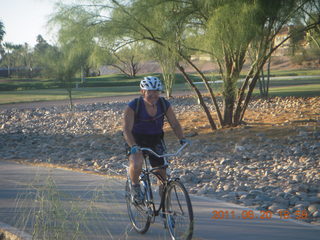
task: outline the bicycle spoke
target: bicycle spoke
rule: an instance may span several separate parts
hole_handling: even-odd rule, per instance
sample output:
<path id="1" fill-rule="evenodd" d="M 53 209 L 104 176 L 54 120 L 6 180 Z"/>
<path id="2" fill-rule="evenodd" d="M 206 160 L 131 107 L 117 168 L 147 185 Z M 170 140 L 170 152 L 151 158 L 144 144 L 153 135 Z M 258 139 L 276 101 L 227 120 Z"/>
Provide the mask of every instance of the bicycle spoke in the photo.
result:
<path id="1" fill-rule="evenodd" d="M 140 204 L 140 205 L 137 204 L 132 202 L 131 196 L 128 184 L 129 184 L 127 180 L 126 187 L 126 196 L 127 206 L 129 218 L 135 230 L 140 233 L 145 233 L 148 229 L 150 225 L 151 219 L 150 208 L 144 204 Z"/>
<path id="2" fill-rule="evenodd" d="M 139 204 L 134 203 L 130 192 L 129 177 L 126 183 L 126 199 L 129 218 L 134 229 L 140 233 L 145 233 L 149 228 L 151 221 L 153 222 L 161 209 L 160 216 L 165 213 L 166 222 L 165 224 L 168 228 L 172 239 L 186 239 L 188 240 L 192 238 L 193 230 L 193 213 L 190 198 L 185 188 L 179 180 L 170 181 L 167 188 L 167 180 L 163 178 L 159 175 L 159 171 L 162 175 L 161 169 L 165 169 L 170 165 L 166 160 L 167 157 L 177 156 L 189 143 L 186 142 L 178 149 L 176 153 L 159 155 L 149 148 L 140 148 L 144 152 L 148 152 L 157 157 L 161 158 L 165 158 L 164 164 L 150 169 L 148 166 L 148 158 L 144 155 L 144 165 L 139 179 L 144 198 L 144 204 Z M 155 207 L 159 205 L 159 210 Z M 154 193 L 151 186 L 153 186 Z"/>
<path id="3" fill-rule="evenodd" d="M 177 194 L 176 186 L 174 186 L 174 189 L 176 197 L 177 202 L 181 212 L 182 212 L 182 215 L 184 215 L 183 209 L 181 204 L 180 201 L 181 198 L 178 197 L 178 192 Z"/>
<path id="4" fill-rule="evenodd" d="M 168 230 L 173 240 L 180 239 L 191 239 L 193 232 L 193 213 L 191 204 L 190 199 L 184 187 L 180 182 L 176 181 L 170 183 L 167 192 L 165 202 L 166 215 Z"/>

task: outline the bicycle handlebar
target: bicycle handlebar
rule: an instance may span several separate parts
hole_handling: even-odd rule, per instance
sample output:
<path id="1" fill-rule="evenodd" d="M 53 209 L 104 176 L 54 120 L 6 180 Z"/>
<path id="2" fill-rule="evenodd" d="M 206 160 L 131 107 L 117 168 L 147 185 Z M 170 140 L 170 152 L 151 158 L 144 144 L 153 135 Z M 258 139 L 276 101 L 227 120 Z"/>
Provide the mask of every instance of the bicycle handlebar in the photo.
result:
<path id="1" fill-rule="evenodd" d="M 188 145 L 190 144 L 187 142 L 185 143 L 178 149 L 176 153 L 167 154 L 159 155 L 151 149 L 149 148 L 140 148 L 141 151 L 147 151 L 154 155 L 155 156 L 159 158 L 166 157 L 173 157 L 179 155 L 182 150 Z"/>
<path id="2" fill-rule="evenodd" d="M 176 156 L 185 148 L 187 148 L 185 147 L 191 143 L 187 142 L 183 144 L 175 153 L 167 154 L 160 155 L 153 151 L 152 149 L 148 148 L 140 148 L 141 151 L 147 151 L 159 158 L 166 157 L 171 157 Z M 153 170 L 158 169 L 163 167 L 164 166 L 168 166 L 168 163 L 166 159 L 165 158 L 165 162 L 164 165 L 150 169 Z M 128 169 L 130 167 L 124 164 L 122 164 L 124 167 Z"/>

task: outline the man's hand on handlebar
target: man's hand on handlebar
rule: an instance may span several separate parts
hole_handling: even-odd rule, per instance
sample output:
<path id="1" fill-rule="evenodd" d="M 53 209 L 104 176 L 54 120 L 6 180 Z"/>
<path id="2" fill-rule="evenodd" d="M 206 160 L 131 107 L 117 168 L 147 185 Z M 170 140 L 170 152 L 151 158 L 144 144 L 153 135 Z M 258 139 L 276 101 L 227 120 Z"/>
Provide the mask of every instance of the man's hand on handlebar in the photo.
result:
<path id="1" fill-rule="evenodd" d="M 130 149 L 130 154 L 134 154 L 140 151 L 142 149 L 137 145 L 133 145 Z"/>

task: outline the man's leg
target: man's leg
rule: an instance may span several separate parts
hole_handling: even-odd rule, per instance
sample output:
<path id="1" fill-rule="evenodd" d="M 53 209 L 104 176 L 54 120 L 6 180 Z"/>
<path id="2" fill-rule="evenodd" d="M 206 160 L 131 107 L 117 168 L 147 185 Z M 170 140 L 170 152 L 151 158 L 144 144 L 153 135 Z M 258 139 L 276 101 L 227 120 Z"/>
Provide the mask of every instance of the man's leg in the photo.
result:
<path id="1" fill-rule="evenodd" d="M 139 152 L 135 154 L 131 154 L 129 157 L 129 171 L 131 182 L 131 194 L 133 198 L 132 200 L 136 202 L 138 204 L 142 204 L 143 202 L 144 197 L 140 187 L 139 178 L 142 168 L 143 156 L 141 152 Z"/>
<path id="2" fill-rule="evenodd" d="M 143 158 L 142 152 L 140 152 L 133 154 L 129 155 L 129 171 L 130 177 L 132 184 L 139 184 L 139 177 L 141 173 L 142 168 Z"/>

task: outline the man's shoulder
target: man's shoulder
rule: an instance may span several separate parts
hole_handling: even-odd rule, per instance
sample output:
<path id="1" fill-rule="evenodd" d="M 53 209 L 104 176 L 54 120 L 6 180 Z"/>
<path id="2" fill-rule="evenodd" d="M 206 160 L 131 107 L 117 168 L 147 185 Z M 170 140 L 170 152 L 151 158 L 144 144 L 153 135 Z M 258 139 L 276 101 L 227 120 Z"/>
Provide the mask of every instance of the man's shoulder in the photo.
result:
<path id="1" fill-rule="evenodd" d="M 137 98 L 135 98 L 131 100 L 128 104 L 128 105 L 131 109 L 136 110 L 136 109 L 139 104 L 139 100 L 140 102 L 141 97 Z"/>

